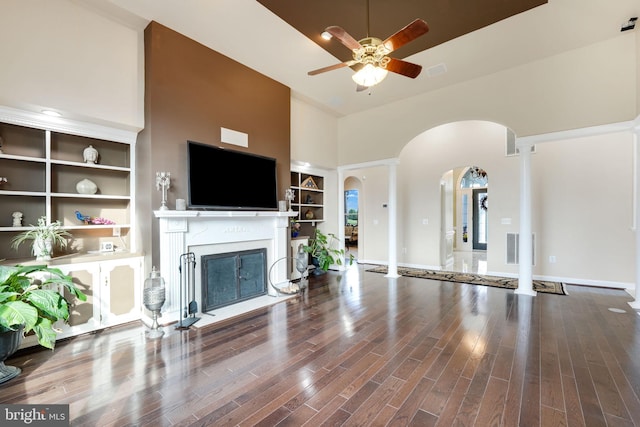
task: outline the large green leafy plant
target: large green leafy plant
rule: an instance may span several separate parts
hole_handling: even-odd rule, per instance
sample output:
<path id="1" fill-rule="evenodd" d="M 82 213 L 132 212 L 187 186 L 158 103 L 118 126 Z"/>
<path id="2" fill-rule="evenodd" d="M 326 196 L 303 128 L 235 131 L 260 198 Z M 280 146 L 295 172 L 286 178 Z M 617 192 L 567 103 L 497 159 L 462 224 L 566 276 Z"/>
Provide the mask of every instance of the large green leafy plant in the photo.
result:
<path id="1" fill-rule="evenodd" d="M 316 260 L 317 266 L 320 270 L 326 272 L 332 264 L 342 265 L 345 254 L 344 249 L 336 247 L 340 240 L 332 233 L 325 234 L 316 228 L 315 233 L 313 238 L 309 239 L 309 244 L 303 247 L 304 251 L 308 253 Z M 349 264 L 351 265 L 353 261 L 353 255 L 350 254 Z"/>
<path id="2" fill-rule="evenodd" d="M 61 286 L 80 300 L 86 301 L 86 295 L 79 290 L 72 281 L 71 277 L 64 274 L 57 268 L 52 268 L 45 265 L 17 266 L 0 266 L 0 332 L 18 329 L 19 325 L 24 325 L 24 334 L 33 330 L 37 337 L 39 344 L 47 348 L 54 349 L 57 331 L 53 324 L 59 320 L 68 321 L 69 315 L 69 301 L 57 290 Z"/>

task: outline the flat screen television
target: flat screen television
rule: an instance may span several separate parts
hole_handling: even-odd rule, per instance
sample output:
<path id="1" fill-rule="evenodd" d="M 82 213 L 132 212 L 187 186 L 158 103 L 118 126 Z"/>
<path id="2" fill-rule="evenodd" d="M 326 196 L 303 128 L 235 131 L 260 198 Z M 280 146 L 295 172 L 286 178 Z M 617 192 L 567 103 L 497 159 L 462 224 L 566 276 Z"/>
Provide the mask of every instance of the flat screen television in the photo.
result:
<path id="1" fill-rule="evenodd" d="M 278 210 L 276 159 L 200 143 L 192 141 L 187 141 L 188 177 L 188 207 L 196 209 L 229 210 Z"/>

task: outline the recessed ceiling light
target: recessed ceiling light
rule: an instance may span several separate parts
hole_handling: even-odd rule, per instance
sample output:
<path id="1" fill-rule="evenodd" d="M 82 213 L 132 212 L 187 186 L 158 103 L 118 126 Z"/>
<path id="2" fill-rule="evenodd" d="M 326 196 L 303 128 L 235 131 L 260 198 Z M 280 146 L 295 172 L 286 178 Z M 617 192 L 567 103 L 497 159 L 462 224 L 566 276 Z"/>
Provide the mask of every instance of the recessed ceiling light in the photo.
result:
<path id="1" fill-rule="evenodd" d="M 52 117 L 60 117 L 63 116 L 59 113 L 55 111 L 51 110 L 42 110 L 41 113 Z"/>
<path id="2" fill-rule="evenodd" d="M 321 37 L 325 40 L 330 40 L 332 37 L 332 35 L 326 31 L 325 31 L 321 33 Z"/>

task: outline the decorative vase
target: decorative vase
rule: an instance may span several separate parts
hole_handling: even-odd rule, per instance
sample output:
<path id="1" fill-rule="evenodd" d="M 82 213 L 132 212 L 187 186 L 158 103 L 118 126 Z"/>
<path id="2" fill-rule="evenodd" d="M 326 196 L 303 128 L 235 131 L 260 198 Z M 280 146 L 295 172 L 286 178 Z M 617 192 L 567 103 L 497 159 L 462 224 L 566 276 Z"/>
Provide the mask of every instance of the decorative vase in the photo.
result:
<path id="1" fill-rule="evenodd" d="M 33 253 L 36 257 L 36 260 L 41 261 L 46 261 L 51 260 L 52 250 L 53 246 L 52 239 L 45 239 L 41 237 L 37 237 L 34 241 L 32 247 Z"/>
<path id="2" fill-rule="evenodd" d="M 314 213 L 310 209 L 305 212 L 305 218 L 308 220 L 310 220 L 314 218 Z"/>
<path id="3" fill-rule="evenodd" d="M 90 180 L 88 179 L 83 179 L 76 184 L 76 189 L 79 194 L 94 194 L 96 193 L 98 188 L 96 184 Z"/>
<path id="4" fill-rule="evenodd" d="M 22 341 L 24 325 L 20 325 L 17 330 L 11 330 L 0 333 L 0 384 L 5 382 L 17 376 L 21 373 L 21 368 L 10 366 L 5 366 L 4 361 L 17 351 Z"/>
<path id="5" fill-rule="evenodd" d="M 97 150 L 91 145 L 88 146 L 88 147 L 84 149 L 83 154 L 84 161 L 87 163 L 97 163 L 98 158 L 99 154 Z"/>

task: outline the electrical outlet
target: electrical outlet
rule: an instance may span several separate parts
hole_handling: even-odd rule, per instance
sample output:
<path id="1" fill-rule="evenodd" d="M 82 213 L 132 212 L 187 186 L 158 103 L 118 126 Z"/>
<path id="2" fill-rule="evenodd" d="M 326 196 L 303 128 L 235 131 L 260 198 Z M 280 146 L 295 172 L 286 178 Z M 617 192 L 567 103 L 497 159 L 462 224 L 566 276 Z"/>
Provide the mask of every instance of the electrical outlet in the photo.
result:
<path id="1" fill-rule="evenodd" d="M 120 237 L 121 235 L 121 228 L 119 227 L 113 227 L 113 236 L 116 237 Z"/>
<path id="2" fill-rule="evenodd" d="M 114 251 L 114 247 L 113 242 L 101 242 L 100 245 L 100 252 L 110 252 Z"/>

